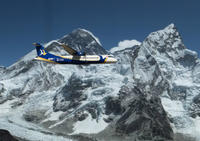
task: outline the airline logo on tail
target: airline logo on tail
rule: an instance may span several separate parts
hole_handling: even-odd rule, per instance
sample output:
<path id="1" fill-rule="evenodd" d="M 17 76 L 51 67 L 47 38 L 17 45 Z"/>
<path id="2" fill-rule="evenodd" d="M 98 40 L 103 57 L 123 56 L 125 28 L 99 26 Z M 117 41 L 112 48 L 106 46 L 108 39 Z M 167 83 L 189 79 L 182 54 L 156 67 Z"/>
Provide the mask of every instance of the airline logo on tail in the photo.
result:
<path id="1" fill-rule="evenodd" d="M 38 43 L 33 43 L 36 47 L 37 52 L 38 56 L 43 56 L 47 55 L 47 51 L 45 50 L 43 46 Z"/>
<path id="2" fill-rule="evenodd" d="M 40 50 L 41 54 L 40 52 L 40 55 L 45 55 L 48 54 L 44 51 L 46 50 Z"/>

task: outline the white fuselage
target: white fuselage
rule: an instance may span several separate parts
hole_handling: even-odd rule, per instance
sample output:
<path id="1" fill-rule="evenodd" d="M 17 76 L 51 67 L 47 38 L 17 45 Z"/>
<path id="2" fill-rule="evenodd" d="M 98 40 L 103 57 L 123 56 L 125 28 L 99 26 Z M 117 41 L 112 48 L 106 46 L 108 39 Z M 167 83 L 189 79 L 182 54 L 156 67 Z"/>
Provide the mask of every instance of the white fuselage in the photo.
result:
<path id="1" fill-rule="evenodd" d="M 89 62 L 92 61 L 90 62 L 95 61 L 100 61 L 101 58 L 99 57 L 102 57 L 102 59 L 105 59 L 105 63 L 116 63 L 117 62 L 117 58 L 116 60 L 113 56 L 109 55 L 102 55 L 100 56 L 96 55 L 92 55 L 78 56 L 74 56 L 70 55 L 68 56 L 62 56 L 60 57 L 72 60 L 85 61 Z"/>

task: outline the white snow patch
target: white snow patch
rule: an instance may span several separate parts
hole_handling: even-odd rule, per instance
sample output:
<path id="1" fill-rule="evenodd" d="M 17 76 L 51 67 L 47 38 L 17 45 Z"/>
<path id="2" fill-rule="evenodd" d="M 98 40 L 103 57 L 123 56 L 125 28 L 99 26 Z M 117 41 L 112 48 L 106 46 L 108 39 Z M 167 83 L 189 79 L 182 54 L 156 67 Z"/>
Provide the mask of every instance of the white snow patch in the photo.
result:
<path id="1" fill-rule="evenodd" d="M 140 42 L 136 40 L 124 40 L 119 42 L 117 47 L 115 47 L 111 48 L 110 52 L 112 53 L 116 51 L 124 50 L 124 49 L 132 47 L 137 45 L 141 45 L 141 42 Z"/>
<path id="2" fill-rule="evenodd" d="M 179 118 L 181 122 L 179 123 L 182 124 L 177 126 L 181 126 L 181 128 L 179 127 L 177 128 L 173 123 L 172 125 L 174 133 L 180 133 L 193 137 L 198 141 L 200 140 L 200 117 L 192 118 L 188 116 L 187 112 L 184 108 L 182 102 L 180 101 L 171 100 L 168 98 L 163 97 L 162 99 L 161 97 L 162 104 L 164 108 L 171 116 L 176 118 L 177 119 Z"/>
<path id="3" fill-rule="evenodd" d="M 164 108 L 170 115 L 174 117 L 178 116 L 182 116 L 184 113 L 185 112 L 186 112 L 181 101 L 172 100 L 168 98 L 164 97 L 162 97 L 161 100 L 162 104 Z"/>
<path id="4" fill-rule="evenodd" d="M 178 72 L 177 75 L 174 80 L 173 80 L 176 85 L 181 86 L 191 87 L 194 86 L 193 79 L 191 75 L 191 72 L 187 71 L 183 71 L 185 72 L 181 71 L 180 72 L 176 71 Z"/>
<path id="5" fill-rule="evenodd" d="M 55 121 L 59 120 L 59 116 L 64 112 L 61 111 L 57 111 L 59 112 L 53 112 L 51 113 L 49 118 L 45 119 L 45 121 L 51 120 L 49 121 Z"/>
<path id="6" fill-rule="evenodd" d="M 46 134 L 40 131 L 40 129 L 37 129 L 37 128 L 33 126 L 34 127 L 30 126 L 29 128 L 13 123 L 10 123 L 7 118 L 7 117 L 3 118 L 0 118 L 0 127 L 1 129 L 5 129 L 9 131 L 12 135 L 26 139 L 30 140 L 31 141 L 73 141 L 70 139 L 68 139 L 61 136 L 57 136 L 52 134 L 53 135 L 49 134 Z"/>
<path id="7" fill-rule="evenodd" d="M 74 131 L 76 131 L 72 133 L 74 134 L 85 133 L 91 134 L 89 133 L 97 133 L 103 130 L 107 127 L 108 123 L 107 123 L 102 119 L 104 118 L 100 118 L 98 121 L 98 123 L 96 119 L 92 119 L 91 115 L 89 114 L 87 115 L 89 115 L 85 120 L 76 122 L 74 126 Z"/>
<path id="8" fill-rule="evenodd" d="M 24 108 L 26 107 L 20 106 L 15 109 L 14 109 L 11 107 L 13 103 L 17 101 L 19 99 L 14 99 L 16 100 L 9 100 L 2 104 L 0 104 L 0 129 L 5 129 L 9 131 L 12 135 L 26 139 L 32 141 L 71 141 L 73 140 L 64 137 L 55 135 L 49 131 L 35 124 L 29 123 L 31 122 L 26 122 L 22 117 L 22 115 L 25 109 Z"/>
<path id="9" fill-rule="evenodd" d="M 197 139 L 195 140 L 200 140 L 200 127 L 199 129 L 200 125 L 200 117 L 196 117 L 198 118 L 193 119 L 194 125 L 195 125 L 193 129 L 191 129 L 192 133 L 191 131 L 192 136 L 193 136 Z"/>
<path id="10" fill-rule="evenodd" d="M 49 42 L 44 44 L 44 46 L 45 48 L 52 44 L 52 43 L 57 42 L 59 42 L 57 40 L 53 40 Z"/>
<path id="11" fill-rule="evenodd" d="M 186 135 L 190 137 L 192 137 L 197 141 L 199 141 L 200 139 L 200 127 L 199 129 L 200 125 L 200 117 L 193 118 L 189 117 L 187 118 L 187 122 L 183 123 L 186 125 L 184 128 L 177 129 L 175 128 L 173 129 L 175 133 L 181 133 Z"/>
<path id="12" fill-rule="evenodd" d="M 177 79 L 174 81 L 176 85 L 181 86 L 191 87 L 194 86 L 193 82 L 192 82 L 189 80 L 182 78 L 184 79 L 181 78 L 179 79 Z M 192 79 L 192 78 L 191 77 L 191 79 Z"/>
<path id="13" fill-rule="evenodd" d="M 33 59 L 37 54 L 35 49 L 33 50 L 29 53 L 23 57 L 22 58 L 23 61 L 29 61 Z"/>
<path id="14" fill-rule="evenodd" d="M 4 115 L 9 113 L 11 111 L 12 107 L 11 107 L 13 102 L 16 102 L 18 100 L 16 99 L 14 100 L 9 100 L 4 103 L 0 105 L 0 117 Z"/>

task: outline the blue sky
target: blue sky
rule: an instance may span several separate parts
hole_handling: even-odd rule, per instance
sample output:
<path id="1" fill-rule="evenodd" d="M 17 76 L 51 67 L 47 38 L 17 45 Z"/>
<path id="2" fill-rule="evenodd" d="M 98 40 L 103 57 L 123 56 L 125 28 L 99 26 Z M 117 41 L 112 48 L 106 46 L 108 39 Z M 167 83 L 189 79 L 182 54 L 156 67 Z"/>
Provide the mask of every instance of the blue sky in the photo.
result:
<path id="1" fill-rule="evenodd" d="M 32 45 L 33 42 L 38 42 L 45 43 L 54 39 L 57 39 L 69 33 L 76 28 L 84 28 L 94 33 L 100 40 L 104 48 L 109 49 L 112 47 L 117 46 L 118 42 L 127 39 L 136 39 L 142 42 L 149 33 L 163 28 L 173 22 L 177 27 L 182 36 L 184 43 L 187 48 L 197 51 L 199 54 L 200 45 L 199 41 L 200 37 L 200 0 L 122 0 L 15 0 L 1 0 L 0 7 L 0 50 L 0 65 L 7 66 L 11 65 L 34 48 Z"/>

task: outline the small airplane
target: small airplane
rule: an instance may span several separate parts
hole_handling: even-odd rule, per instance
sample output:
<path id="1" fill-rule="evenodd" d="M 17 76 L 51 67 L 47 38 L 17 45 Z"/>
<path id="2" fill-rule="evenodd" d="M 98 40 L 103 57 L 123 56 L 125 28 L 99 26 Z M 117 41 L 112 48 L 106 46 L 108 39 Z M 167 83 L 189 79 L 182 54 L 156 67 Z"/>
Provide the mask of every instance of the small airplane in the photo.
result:
<path id="1" fill-rule="evenodd" d="M 63 47 L 70 55 L 68 56 L 61 56 L 48 53 L 41 44 L 37 43 L 33 43 L 33 45 L 35 45 L 38 57 L 34 58 L 34 60 L 40 60 L 53 63 L 60 64 L 94 64 L 111 63 L 116 63 L 117 61 L 118 60 L 114 58 L 113 55 L 86 55 L 86 54 L 81 52 L 77 52 L 77 51 L 64 44 L 59 43 L 59 45 Z"/>

